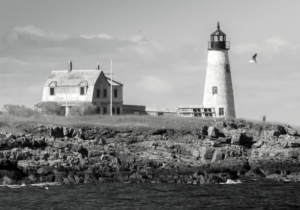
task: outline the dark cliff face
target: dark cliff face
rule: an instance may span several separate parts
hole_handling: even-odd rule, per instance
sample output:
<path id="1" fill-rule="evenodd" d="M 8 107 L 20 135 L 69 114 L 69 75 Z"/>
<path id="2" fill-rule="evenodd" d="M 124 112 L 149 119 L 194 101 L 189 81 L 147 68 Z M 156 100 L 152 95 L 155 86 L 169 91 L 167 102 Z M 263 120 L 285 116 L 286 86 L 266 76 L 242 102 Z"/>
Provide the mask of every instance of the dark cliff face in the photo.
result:
<path id="1" fill-rule="evenodd" d="M 110 181 L 108 182 L 149 182 L 154 183 L 165 182 L 199 184 L 225 182 L 228 178 L 261 179 L 269 178 L 276 179 L 295 179 L 300 180 L 300 169 L 299 165 L 300 153 L 300 132 L 288 126 L 249 123 L 245 121 L 226 121 L 210 123 L 193 130 L 157 129 L 141 127 L 127 128 L 111 128 L 87 126 L 69 127 L 29 124 L 25 126 L 22 133 L 18 134 L 0 133 L 0 180 L 5 184 L 45 182 L 58 182 L 66 184 Z"/>

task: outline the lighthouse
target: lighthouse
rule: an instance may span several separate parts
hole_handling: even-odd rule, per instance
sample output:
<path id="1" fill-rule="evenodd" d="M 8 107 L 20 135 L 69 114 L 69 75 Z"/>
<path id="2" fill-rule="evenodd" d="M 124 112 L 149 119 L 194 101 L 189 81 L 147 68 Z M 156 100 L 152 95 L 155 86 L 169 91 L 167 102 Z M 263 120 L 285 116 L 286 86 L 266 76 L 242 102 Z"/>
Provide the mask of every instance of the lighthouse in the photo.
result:
<path id="1" fill-rule="evenodd" d="M 231 74 L 232 74 L 228 55 L 228 51 L 230 48 L 230 42 L 226 41 L 226 34 L 220 30 L 219 21 L 217 25 L 217 30 L 211 34 L 211 39 L 208 43 L 208 54 L 205 84 L 203 102 L 203 107 L 208 108 L 213 108 L 215 111 L 215 117 L 225 117 L 236 118 L 235 110 L 234 99 Z"/>

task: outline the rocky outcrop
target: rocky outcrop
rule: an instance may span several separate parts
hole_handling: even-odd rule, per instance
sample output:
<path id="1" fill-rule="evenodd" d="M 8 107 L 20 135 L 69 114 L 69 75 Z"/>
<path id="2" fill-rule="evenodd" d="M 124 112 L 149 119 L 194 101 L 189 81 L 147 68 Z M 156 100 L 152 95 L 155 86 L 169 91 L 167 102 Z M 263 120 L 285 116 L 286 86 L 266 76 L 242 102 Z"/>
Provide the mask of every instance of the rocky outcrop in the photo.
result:
<path id="1" fill-rule="evenodd" d="M 133 182 L 205 184 L 222 182 L 229 178 L 253 178 L 282 180 L 287 179 L 300 180 L 300 132 L 288 126 L 270 125 L 265 124 L 261 125 L 242 121 L 225 121 L 211 123 L 194 130 L 186 130 L 138 128 L 129 129 L 121 128 L 104 128 L 87 126 L 79 127 L 65 127 L 45 125 L 36 125 L 20 134 L 14 134 L 0 133 L 0 181 L 5 184 L 12 184 L 46 182 L 58 182 L 66 184 L 97 182 Z"/>

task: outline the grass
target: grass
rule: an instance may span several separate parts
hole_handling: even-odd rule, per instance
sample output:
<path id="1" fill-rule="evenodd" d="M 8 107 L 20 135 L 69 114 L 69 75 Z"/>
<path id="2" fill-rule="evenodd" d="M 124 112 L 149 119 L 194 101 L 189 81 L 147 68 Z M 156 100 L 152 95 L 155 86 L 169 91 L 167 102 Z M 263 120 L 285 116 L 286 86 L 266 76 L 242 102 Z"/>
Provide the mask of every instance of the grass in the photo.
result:
<path id="1" fill-rule="evenodd" d="M 116 116 L 91 115 L 89 116 L 69 116 L 69 117 L 53 115 L 46 116 L 44 115 L 34 115 L 30 117 L 19 117 L 11 115 L 6 114 L 2 114 L 0 117 L 0 131 L 13 132 L 13 133 L 20 132 L 25 128 L 31 124 L 41 123 L 42 124 L 50 124 L 64 126 L 76 126 L 89 125 L 103 127 L 114 127 L 133 128 L 137 127 L 160 128 L 171 128 L 179 130 L 191 130 L 198 129 L 202 125 L 206 124 L 206 125 L 215 120 L 214 118 L 184 118 L 176 116 L 159 116 L 161 117 L 147 116 L 126 115 Z M 284 125 L 284 123 L 274 122 L 269 122 L 263 123 L 260 121 L 251 120 L 247 119 L 236 119 L 239 120 L 247 121 L 258 124 Z M 295 128 L 300 129 L 300 126 L 294 126 Z"/>
<path id="2" fill-rule="evenodd" d="M 22 127 L 21 125 L 36 123 L 47 124 L 51 124 L 65 126 L 70 126 L 91 125 L 105 127 L 122 127 L 129 128 L 138 127 L 161 128 L 188 129 L 193 129 L 198 128 L 202 125 L 215 121 L 211 118 L 181 118 L 176 116 L 168 117 L 141 116 L 130 115 L 118 116 L 105 116 L 101 115 L 81 116 L 68 116 L 70 117 L 52 115 L 48 116 L 38 115 L 25 118 L 26 117 L 20 117 L 4 114 L 0 116 L 0 125 L 3 124 L 7 127 Z"/>

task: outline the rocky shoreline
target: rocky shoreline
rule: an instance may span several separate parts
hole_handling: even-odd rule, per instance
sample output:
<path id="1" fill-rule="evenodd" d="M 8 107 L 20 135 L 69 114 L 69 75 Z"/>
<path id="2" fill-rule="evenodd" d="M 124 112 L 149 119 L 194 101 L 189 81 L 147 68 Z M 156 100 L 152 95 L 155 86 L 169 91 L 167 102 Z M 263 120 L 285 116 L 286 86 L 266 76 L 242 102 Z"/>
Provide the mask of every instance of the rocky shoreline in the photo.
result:
<path id="1" fill-rule="evenodd" d="M 282 180 L 300 181 L 300 132 L 289 126 L 258 124 L 241 120 L 229 120 L 225 121 L 208 123 L 195 130 L 156 129 L 142 127 L 130 128 L 109 128 L 88 126 L 72 127 L 63 127 L 50 125 L 36 124 L 29 125 L 19 134 L 0 133 L 0 182 L 5 185 L 18 184 L 29 184 L 47 182 L 58 182 L 62 184 L 90 183 L 95 182 L 119 182 L 130 183 L 134 182 L 159 183 L 211 184 L 225 182 L 229 179 Z"/>

